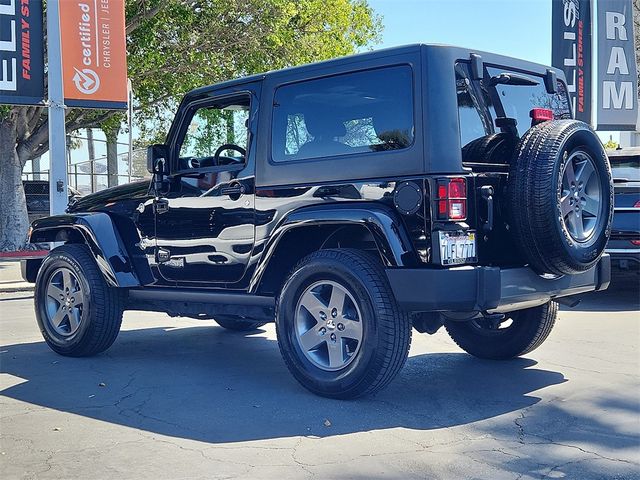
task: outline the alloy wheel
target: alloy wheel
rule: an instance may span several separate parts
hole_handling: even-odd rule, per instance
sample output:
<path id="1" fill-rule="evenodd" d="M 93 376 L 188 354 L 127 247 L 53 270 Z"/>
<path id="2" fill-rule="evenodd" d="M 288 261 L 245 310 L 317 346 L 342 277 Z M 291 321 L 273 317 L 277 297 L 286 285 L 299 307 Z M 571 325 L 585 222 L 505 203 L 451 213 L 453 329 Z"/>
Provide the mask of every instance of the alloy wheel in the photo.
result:
<path id="1" fill-rule="evenodd" d="M 363 325 L 361 313 L 356 301 L 349 291 L 342 285 L 334 281 L 322 280 L 314 283 L 305 289 L 298 301 L 295 312 L 295 338 L 305 357 L 318 368 L 327 371 L 335 371 L 344 368 L 354 360 L 361 346 L 363 335 Z"/>
<path id="2" fill-rule="evenodd" d="M 81 284 L 74 272 L 67 268 L 63 267 L 56 270 L 48 279 L 46 293 L 46 319 L 51 329 L 57 334 L 64 337 L 68 337 L 74 334 L 80 326 L 83 318 L 83 314 L 86 302 L 85 294 Z"/>

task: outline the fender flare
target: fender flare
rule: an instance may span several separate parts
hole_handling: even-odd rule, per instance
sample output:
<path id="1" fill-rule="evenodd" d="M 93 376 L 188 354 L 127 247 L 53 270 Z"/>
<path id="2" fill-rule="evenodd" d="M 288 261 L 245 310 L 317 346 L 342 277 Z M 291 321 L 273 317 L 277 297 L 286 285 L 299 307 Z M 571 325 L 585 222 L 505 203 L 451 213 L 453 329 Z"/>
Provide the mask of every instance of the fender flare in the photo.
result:
<path id="1" fill-rule="evenodd" d="M 128 254 L 121 237 L 112 219 L 108 214 L 100 212 L 50 216 L 36 220 L 32 224 L 29 242 L 33 243 L 48 242 L 54 242 L 67 239 L 61 237 L 60 233 L 69 230 L 79 233 L 95 257 L 98 266 L 108 284 L 115 287 L 135 287 L 141 285 L 134 268 L 134 264 Z"/>
<path id="2" fill-rule="evenodd" d="M 419 261 L 411 241 L 403 225 L 398 216 L 392 209 L 377 205 L 376 206 L 351 203 L 340 204 L 308 206 L 291 212 L 284 217 L 265 241 L 263 253 L 260 257 L 249 286 L 249 292 L 254 292 L 258 290 L 263 276 L 269 266 L 271 260 L 278 248 L 280 242 L 286 234 L 299 228 L 330 225 L 343 226 L 355 225 L 365 227 L 371 234 L 375 242 L 385 267 L 417 266 Z"/>

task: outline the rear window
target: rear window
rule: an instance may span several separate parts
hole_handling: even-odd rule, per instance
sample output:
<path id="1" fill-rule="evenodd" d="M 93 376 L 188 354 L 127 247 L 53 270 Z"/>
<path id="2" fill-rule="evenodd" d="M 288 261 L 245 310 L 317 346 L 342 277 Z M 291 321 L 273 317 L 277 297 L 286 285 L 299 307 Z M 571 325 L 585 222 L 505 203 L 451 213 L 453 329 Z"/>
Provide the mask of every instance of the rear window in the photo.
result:
<path id="1" fill-rule="evenodd" d="M 543 76 L 515 72 L 499 67 L 490 66 L 485 68 L 484 79 L 480 82 L 471 79 L 469 62 L 456 62 L 455 69 L 459 128 L 463 163 L 507 164 L 517 141 L 516 132 L 518 137 L 522 137 L 531 126 L 530 112 L 534 108 L 544 108 L 553 110 L 555 119 L 571 118 L 565 83 L 557 81 L 557 93 L 549 94 L 546 90 Z M 516 73 L 520 81 L 524 80 L 528 84 L 501 84 L 491 85 L 490 78 L 503 73 Z M 507 122 L 495 122 L 501 118 L 509 118 Z M 515 124 L 515 130 L 511 127 Z"/>
<path id="2" fill-rule="evenodd" d="M 634 181 L 640 181 L 640 155 L 632 156 L 624 156 L 610 155 L 609 159 L 611 166 L 613 178 L 617 181 L 623 181 L 627 180 Z"/>
<path id="3" fill-rule="evenodd" d="M 272 138 L 272 157 L 274 162 L 283 162 L 371 152 L 378 152 L 403 149 L 410 146 L 414 139 L 413 90 L 412 69 L 408 66 L 398 66 L 339 75 L 282 86 L 275 91 Z"/>
<path id="4" fill-rule="evenodd" d="M 567 119 L 571 117 L 566 89 L 562 82 L 557 83 L 557 93 L 549 94 L 546 90 L 543 77 L 536 75 L 515 72 L 499 67 L 487 67 L 488 74 L 482 82 L 482 91 L 492 119 L 503 117 L 514 118 L 517 122 L 518 135 L 522 137 L 531 126 L 531 120 L 530 113 L 533 108 L 545 108 L 554 111 L 554 119 Z M 519 85 L 499 84 L 492 87 L 487 87 L 488 79 L 503 73 L 516 73 L 520 76 L 527 78 L 536 83 L 536 85 Z"/>

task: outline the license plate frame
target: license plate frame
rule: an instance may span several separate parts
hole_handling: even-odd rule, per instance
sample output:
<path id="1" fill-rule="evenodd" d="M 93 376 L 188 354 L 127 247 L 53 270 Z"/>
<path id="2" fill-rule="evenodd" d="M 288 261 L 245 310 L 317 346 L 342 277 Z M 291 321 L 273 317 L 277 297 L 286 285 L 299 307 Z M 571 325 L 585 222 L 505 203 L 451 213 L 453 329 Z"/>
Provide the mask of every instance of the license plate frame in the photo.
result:
<path id="1" fill-rule="evenodd" d="M 477 263 L 477 254 L 476 231 L 438 231 L 438 243 L 439 261 L 442 266 L 452 266 L 463 265 L 473 263 Z"/>

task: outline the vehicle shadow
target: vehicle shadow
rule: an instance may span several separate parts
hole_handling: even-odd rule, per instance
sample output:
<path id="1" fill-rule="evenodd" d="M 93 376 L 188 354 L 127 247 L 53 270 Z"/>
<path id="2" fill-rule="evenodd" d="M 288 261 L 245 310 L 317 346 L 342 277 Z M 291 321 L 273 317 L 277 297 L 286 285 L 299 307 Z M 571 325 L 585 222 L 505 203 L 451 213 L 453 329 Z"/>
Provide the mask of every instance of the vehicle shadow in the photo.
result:
<path id="1" fill-rule="evenodd" d="M 304 435 L 327 436 L 397 427 L 427 430 L 466 424 L 511 412 L 536 404 L 540 399 L 530 393 L 566 381 L 561 373 L 534 368 L 537 362 L 528 358 L 506 362 L 481 361 L 461 353 L 443 353 L 412 356 L 396 380 L 384 391 L 376 396 L 353 401 L 337 401 L 314 396 L 299 386 L 286 370 L 275 342 L 262 334 L 244 335 L 209 326 L 168 329 L 160 328 L 123 331 L 114 345 L 107 353 L 91 358 L 67 358 L 56 355 L 42 342 L 4 346 L 0 359 L 0 371 L 14 376 L 17 383 L 0 394 L 24 402 L 160 434 L 214 443 L 243 441 Z"/>

